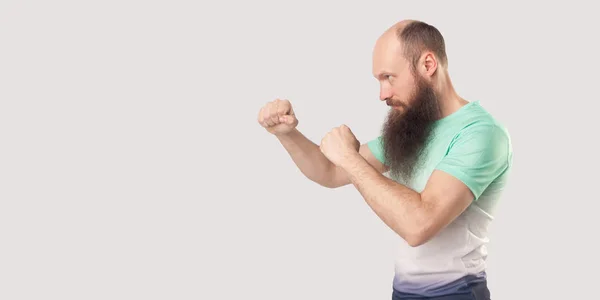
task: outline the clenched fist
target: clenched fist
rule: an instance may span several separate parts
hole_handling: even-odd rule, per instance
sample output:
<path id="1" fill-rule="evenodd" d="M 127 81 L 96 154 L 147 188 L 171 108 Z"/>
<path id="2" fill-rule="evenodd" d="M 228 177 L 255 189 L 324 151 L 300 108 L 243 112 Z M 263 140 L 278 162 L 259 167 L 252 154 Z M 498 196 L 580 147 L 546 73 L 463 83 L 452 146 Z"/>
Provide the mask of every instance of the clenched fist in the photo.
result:
<path id="1" fill-rule="evenodd" d="M 276 135 L 289 133 L 291 131 L 297 126 L 298 122 L 293 110 L 290 102 L 286 100 L 277 99 L 270 102 L 261 108 L 258 117 L 258 122 L 271 133 Z"/>
<path id="2" fill-rule="evenodd" d="M 360 143 L 347 125 L 342 125 L 333 129 L 324 136 L 320 144 L 320 150 L 331 162 L 338 166 L 343 165 L 344 161 L 352 155 L 357 154 L 360 148 Z"/>

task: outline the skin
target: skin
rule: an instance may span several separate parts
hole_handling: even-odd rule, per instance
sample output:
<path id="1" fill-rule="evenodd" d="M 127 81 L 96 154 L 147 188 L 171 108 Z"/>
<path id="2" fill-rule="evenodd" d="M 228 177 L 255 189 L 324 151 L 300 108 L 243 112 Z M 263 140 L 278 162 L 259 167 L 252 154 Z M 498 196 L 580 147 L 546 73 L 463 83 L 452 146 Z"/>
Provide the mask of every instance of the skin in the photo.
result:
<path id="1" fill-rule="evenodd" d="M 437 170 L 432 173 L 423 191 L 419 193 L 383 175 L 388 169 L 374 157 L 365 144 L 360 144 L 351 130 L 345 125 L 334 128 L 323 137 L 319 146 L 310 141 L 297 130 L 298 121 L 288 100 L 277 99 L 263 107 L 259 113 L 258 120 L 268 131 L 276 136 L 305 176 L 321 185 L 332 188 L 352 184 L 360 193 L 368 205 L 384 223 L 413 247 L 424 244 L 449 224 L 469 206 L 474 198 L 469 188 L 460 181 L 447 173 Z M 415 79 L 410 69 L 410 64 L 402 55 L 402 46 L 396 36 L 396 29 L 405 25 L 412 20 L 406 20 L 396 24 L 384 32 L 376 42 L 373 52 L 373 75 L 380 83 L 380 100 L 400 111 L 411 105 L 410 97 L 415 85 Z M 445 65 L 441 64 L 432 52 L 426 52 L 420 57 L 416 73 L 433 86 L 438 96 L 442 117 L 452 114 L 468 102 L 460 97 L 454 90 Z"/>

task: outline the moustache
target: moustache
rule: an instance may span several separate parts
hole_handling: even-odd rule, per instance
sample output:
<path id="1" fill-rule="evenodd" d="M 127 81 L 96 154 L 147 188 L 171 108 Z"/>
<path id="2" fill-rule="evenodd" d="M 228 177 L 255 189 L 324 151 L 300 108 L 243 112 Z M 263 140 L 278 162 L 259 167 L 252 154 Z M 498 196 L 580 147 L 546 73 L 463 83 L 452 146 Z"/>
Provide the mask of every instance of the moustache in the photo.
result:
<path id="1" fill-rule="evenodd" d="M 405 104 L 398 101 L 394 101 L 394 100 L 389 99 L 385 101 L 388 106 L 398 106 L 405 107 L 406 109 L 406 105 Z"/>

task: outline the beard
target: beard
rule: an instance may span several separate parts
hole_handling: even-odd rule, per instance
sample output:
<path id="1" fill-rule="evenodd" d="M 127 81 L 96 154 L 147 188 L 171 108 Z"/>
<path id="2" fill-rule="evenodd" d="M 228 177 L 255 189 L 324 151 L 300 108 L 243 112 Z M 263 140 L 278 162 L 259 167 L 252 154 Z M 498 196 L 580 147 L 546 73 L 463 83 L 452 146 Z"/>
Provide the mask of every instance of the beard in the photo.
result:
<path id="1" fill-rule="evenodd" d="M 432 124 L 441 117 L 437 95 L 430 85 L 418 76 L 416 76 L 416 88 L 409 103 L 413 103 L 402 112 L 392 108 L 387 116 L 382 131 L 383 151 L 391 176 L 407 181 L 411 179 L 420 159 L 424 153 L 424 149 L 428 139 L 431 134 Z"/>

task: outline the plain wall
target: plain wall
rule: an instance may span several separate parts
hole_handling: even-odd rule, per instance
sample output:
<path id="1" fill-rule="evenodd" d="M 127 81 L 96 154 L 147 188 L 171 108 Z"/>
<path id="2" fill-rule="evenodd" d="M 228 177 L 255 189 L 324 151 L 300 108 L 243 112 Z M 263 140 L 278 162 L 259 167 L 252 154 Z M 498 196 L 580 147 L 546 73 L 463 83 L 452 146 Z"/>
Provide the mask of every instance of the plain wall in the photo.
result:
<path id="1" fill-rule="evenodd" d="M 488 262 L 489 284 L 493 299 L 574 299 L 594 292 L 594 267 L 598 247 L 593 245 L 597 220 L 597 137 L 597 38 L 593 29 L 600 27 L 591 6 L 570 1 L 540 6 L 529 4 L 454 2 L 435 5 L 410 1 L 284 1 L 199 2 L 195 1 L 0 1 L 0 299 L 391 299 L 395 234 L 380 221 L 352 186 L 330 191 L 304 178 L 279 143 L 255 121 L 262 105 L 277 98 L 290 99 L 300 121 L 298 128 L 316 143 L 332 128 L 346 123 L 363 143 L 377 136 L 388 108 L 378 100 L 379 87 L 370 70 L 374 42 L 383 31 L 401 19 L 420 19 L 437 27 L 445 36 L 451 77 L 461 97 L 479 102 L 510 129 L 514 150 L 514 168 L 492 228 Z"/>

